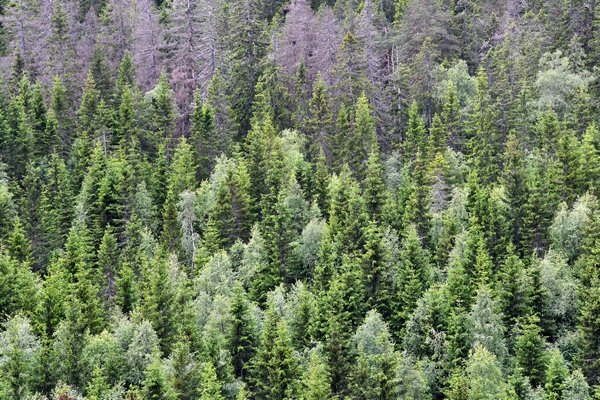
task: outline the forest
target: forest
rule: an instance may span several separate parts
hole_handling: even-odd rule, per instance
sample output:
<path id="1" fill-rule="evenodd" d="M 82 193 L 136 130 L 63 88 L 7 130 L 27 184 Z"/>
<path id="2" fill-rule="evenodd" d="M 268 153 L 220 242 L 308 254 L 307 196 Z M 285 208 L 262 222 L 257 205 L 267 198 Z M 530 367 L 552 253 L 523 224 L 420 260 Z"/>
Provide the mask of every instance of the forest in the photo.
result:
<path id="1" fill-rule="evenodd" d="M 0 400 L 600 400 L 600 0 L 0 0 Z"/>

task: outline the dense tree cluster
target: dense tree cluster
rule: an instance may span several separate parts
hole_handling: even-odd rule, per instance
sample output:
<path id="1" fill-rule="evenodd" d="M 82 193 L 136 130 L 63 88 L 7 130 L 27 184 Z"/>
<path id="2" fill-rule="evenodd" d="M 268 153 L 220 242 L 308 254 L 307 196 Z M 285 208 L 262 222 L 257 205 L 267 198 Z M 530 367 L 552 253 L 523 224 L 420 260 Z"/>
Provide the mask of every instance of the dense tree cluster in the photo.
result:
<path id="1" fill-rule="evenodd" d="M 324 0 L 98 0 L 0 0 L 0 333 L 0 398 L 20 400 L 238 400 L 247 399 L 600 400 L 600 91 L 600 4 L 594 1 Z"/>

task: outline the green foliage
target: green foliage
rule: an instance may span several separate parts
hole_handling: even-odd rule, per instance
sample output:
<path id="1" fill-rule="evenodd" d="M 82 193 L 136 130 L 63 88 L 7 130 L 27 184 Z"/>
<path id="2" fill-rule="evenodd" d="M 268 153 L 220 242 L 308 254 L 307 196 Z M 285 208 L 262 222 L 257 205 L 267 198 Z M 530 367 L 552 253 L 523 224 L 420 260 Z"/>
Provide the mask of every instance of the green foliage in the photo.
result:
<path id="1" fill-rule="evenodd" d="M 77 3 L 0 0 L 0 51 L 6 79 L 0 97 L 0 398 L 25 400 L 258 399 L 590 399 L 600 383 L 600 211 L 597 198 L 600 182 L 600 67 L 600 7 L 589 1 L 526 2 L 390 0 L 234 0 L 108 2 L 83 0 Z"/>
<path id="2" fill-rule="evenodd" d="M 274 304 L 270 303 L 266 312 L 262 336 L 256 354 L 252 359 L 251 374 L 250 378 L 255 396 L 266 399 L 283 399 L 294 395 L 295 385 L 294 381 L 298 376 L 298 361 L 292 347 L 287 327 L 275 308 Z"/>

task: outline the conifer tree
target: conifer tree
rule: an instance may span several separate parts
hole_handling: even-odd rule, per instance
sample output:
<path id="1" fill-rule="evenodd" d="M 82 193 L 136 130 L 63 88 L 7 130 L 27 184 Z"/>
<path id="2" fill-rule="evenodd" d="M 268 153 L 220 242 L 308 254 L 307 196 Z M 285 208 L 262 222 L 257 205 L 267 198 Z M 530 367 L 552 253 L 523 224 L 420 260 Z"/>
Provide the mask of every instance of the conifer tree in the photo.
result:
<path id="1" fill-rule="evenodd" d="M 498 137 L 497 128 L 495 124 L 495 120 L 496 114 L 492 107 L 490 95 L 488 87 L 488 77 L 483 67 L 480 67 L 477 76 L 477 90 L 474 107 L 470 120 L 470 142 L 469 146 L 472 165 L 476 168 L 484 183 L 488 183 L 492 182 L 496 179 L 497 175 Z"/>
<path id="2" fill-rule="evenodd" d="M 41 211 L 40 223 L 42 228 L 43 242 L 43 247 L 46 253 L 43 260 L 47 260 L 50 253 L 61 248 L 67 235 L 71 222 L 73 210 L 73 197 L 72 188 L 68 173 L 64 162 L 56 153 L 52 153 L 47 164 L 45 180 L 41 191 L 40 206 Z"/>
<path id="3" fill-rule="evenodd" d="M 421 293 L 426 290 L 430 282 L 430 278 L 431 272 L 427 253 L 423 248 L 414 225 L 408 225 L 403 233 L 403 243 L 399 257 L 399 262 L 395 286 L 398 296 L 389 300 L 394 302 L 394 314 L 391 320 L 391 325 L 394 332 L 398 332 L 404 325 L 416 306 Z"/>
<path id="4" fill-rule="evenodd" d="M 195 176 L 195 166 L 192 149 L 190 145 L 185 138 L 182 138 L 175 151 L 168 175 L 167 188 L 167 192 L 163 210 L 163 222 L 162 239 L 170 250 L 175 250 L 180 246 L 181 231 L 177 215 L 177 206 L 180 194 L 186 190 L 190 190 L 194 189 L 196 185 Z"/>
<path id="5" fill-rule="evenodd" d="M 200 380 L 201 384 L 200 395 L 199 400 L 224 400 L 225 398 L 221 393 L 221 384 L 218 379 L 215 368 L 212 363 L 208 362 L 204 362 L 202 366 L 202 371 Z"/>
<path id="6" fill-rule="evenodd" d="M 580 357 L 581 366 L 586 374 L 587 378 L 593 384 L 599 381 L 597 366 L 600 361 L 600 356 L 596 344 L 599 342 L 597 313 L 600 308 L 600 289 L 593 287 L 585 290 L 584 296 L 586 307 L 581 311 L 581 315 L 579 319 L 579 326 L 582 336 L 582 347 Z"/>
<path id="7" fill-rule="evenodd" d="M 502 181 L 505 191 L 509 208 L 512 232 L 512 243 L 520 249 L 523 233 L 525 213 L 526 211 L 525 207 L 528 195 L 527 190 L 525 172 L 522 163 L 524 157 L 520 142 L 514 134 L 511 134 L 507 141 L 504 156 L 504 165 L 502 177 Z"/>
<path id="8" fill-rule="evenodd" d="M 36 275 L 31 271 L 27 263 L 22 263 L 12 257 L 4 250 L 0 254 L 0 269 L 3 275 L 0 279 L 0 290 L 2 294 L 0 302 L 0 312 L 6 316 L 14 316 L 18 314 L 25 315 L 31 315 L 36 306 L 38 290 Z"/>
<path id="9" fill-rule="evenodd" d="M 147 366 L 145 373 L 145 377 L 143 382 L 142 391 L 143 398 L 150 400 L 172 400 L 177 397 L 168 381 L 165 369 L 159 357 L 155 357 L 153 361 Z"/>
<path id="10" fill-rule="evenodd" d="M 548 357 L 548 361 L 544 387 L 546 392 L 547 398 L 552 399 L 559 399 L 564 398 L 563 396 L 569 371 L 566 362 L 558 349 L 552 349 Z"/>
<path id="11" fill-rule="evenodd" d="M 195 157 L 197 160 L 198 170 L 196 176 L 199 181 L 207 177 L 215 164 L 215 159 L 223 153 L 226 149 L 225 144 L 221 142 L 220 138 L 217 133 L 216 123 L 213 109 L 211 105 L 206 103 L 202 103 L 199 92 L 196 92 L 195 99 L 195 106 L 191 116 L 190 140 L 194 150 Z"/>
<path id="12" fill-rule="evenodd" d="M 41 347 L 39 339 L 34 334 L 30 323 L 27 318 L 20 316 L 16 316 L 5 323 L 3 332 L 0 335 L 0 354 L 4 361 L 0 369 L 0 378 L 4 384 L 0 386 L 0 393 L 8 398 L 19 400 L 28 398 L 34 392 L 34 388 L 38 381 L 37 371 L 40 366 Z"/>
<path id="13" fill-rule="evenodd" d="M 309 148 L 307 153 L 309 160 L 317 159 L 322 152 L 326 155 L 332 156 L 332 152 L 333 118 L 328 89 L 326 84 L 319 73 L 313 86 L 312 98 L 308 102 L 309 113 L 307 121 L 308 131 L 308 139 L 307 144 Z"/>
<path id="14" fill-rule="evenodd" d="M 357 99 L 355 106 L 353 131 L 345 144 L 346 148 L 345 152 L 348 156 L 349 165 L 358 180 L 362 180 L 365 175 L 367 161 L 369 152 L 377 143 L 377 139 L 375 127 L 375 121 L 371 113 L 368 99 L 364 93 Z"/>
<path id="15" fill-rule="evenodd" d="M 580 163 L 581 159 L 580 150 L 581 152 L 580 144 L 573 131 L 568 130 L 562 134 L 558 140 L 556 151 L 556 155 L 559 163 L 562 182 L 562 199 L 570 204 L 574 201 L 577 196 L 582 193 L 583 179 L 581 173 L 582 169 Z"/>
<path id="16" fill-rule="evenodd" d="M 460 115 L 460 105 L 456 88 L 454 83 L 451 79 L 446 90 L 445 99 L 441 116 L 441 122 L 447 130 L 447 138 L 454 149 L 464 149 L 464 140 Z"/>
<path id="17" fill-rule="evenodd" d="M 136 115 L 134 104 L 134 95 L 131 88 L 128 86 L 123 89 L 120 99 L 116 118 L 117 122 L 116 128 L 114 131 L 114 135 L 109 139 L 102 138 L 102 143 L 111 143 L 110 148 L 120 148 L 123 150 L 127 149 L 134 139 L 136 135 L 137 126 Z M 106 148 L 110 146 L 105 146 Z"/>
<path id="18" fill-rule="evenodd" d="M 430 177 L 428 173 L 424 152 L 419 150 L 416 155 L 415 159 L 407 187 L 407 191 L 402 218 L 403 225 L 415 224 L 419 235 L 428 246 L 431 221 L 431 200 L 432 193 L 431 188 Z"/>
<path id="19" fill-rule="evenodd" d="M 596 125 L 592 124 L 587 127 L 584 133 L 581 142 L 581 155 L 582 159 L 581 163 L 582 169 L 582 182 L 584 186 L 583 188 L 595 192 L 600 185 L 600 171 L 598 165 L 600 165 L 600 138 Z"/>
<path id="20" fill-rule="evenodd" d="M 522 260 L 515 254 L 515 250 L 513 246 L 509 246 L 507 250 L 507 256 L 498 273 L 496 291 L 504 319 L 504 326 L 510 327 L 523 320 L 529 310 L 531 293 L 530 282 L 526 273 L 525 266 Z"/>
<path id="21" fill-rule="evenodd" d="M 153 92 L 150 105 L 152 124 L 155 131 L 156 137 L 159 141 L 165 139 L 168 145 L 174 132 L 175 117 L 175 113 L 173 101 L 173 94 L 165 72 L 163 71 L 160 76 L 159 80 Z"/>
<path id="22" fill-rule="evenodd" d="M 234 294 L 231 301 L 231 313 L 230 332 L 228 337 L 230 350 L 234 371 L 237 377 L 244 379 L 249 369 L 248 363 L 252 359 L 254 354 L 257 334 L 255 324 L 245 292 L 241 285 L 237 284 L 234 287 Z"/>
<path id="23" fill-rule="evenodd" d="M 125 51 L 119 65 L 116 82 L 116 91 L 115 95 L 116 103 L 118 104 L 123 92 L 127 88 L 131 89 L 136 87 L 136 82 L 135 69 L 131 53 L 129 51 Z"/>
<path id="24" fill-rule="evenodd" d="M 350 332 L 358 325 L 360 317 L 364 311 L 364 290 L 362 286 L 362 280 L 355 265 L 347 257 L 337 275 L 332 278 L 329 291 L 322 297 L 322 303 L 319 307 L 321 322 L 320 327 L 324 345 L 324 349 L 328 358 L 328 364 L 331 375 L 332 393 L 343 394 L 348 388 L 349 369 L 351 364 L 352 356 L 349 345 Z"/>
<path id="25" fill-rule="evenodd" d="M 56 77 L 53 81 L 50 103 L 50 107 L 55 113 L 57 124 L 56 132 L 59 139 L 59 154 L 65 156 L 72 142 L 72 138 L 74 123 L 71 110 L 70 108 L 71 104 L 69 96 L 69 92 L 65 86 L 64 82 L 60 78 Z"/>
<path id="26" fill-rule="evenodd" d="M 166 259 L 164 255 L 159 253 L 151 261 L 146 271 L 144 271 L 145 277 L 145 282 L 143 282 L 141 297 L 139 308 L 141 315 L 151 323 L 160 340 L 161 348 L 168 354 L 174 342 L 176 330 L 175 297 L 175 288 L 171 277 L 170 264 L 170 260 Z"/>
<path id="27" fill-rule="evenodd" d="M 413 102 L 410 107 L 408 115 L 408 124 L 406 132 L 404 134 L 402 142 L 402 148 L 404 160 L 407 161 L 414 159 L 419 151 L 424 151 L 423 147 L 426 139 L 426 133 L 425 124 L 419 113 L 418 103 Z"/>
<path id="28" fill-rule="evenodd" d="M 262 336 L 256 354 L 252 360 L 251 374 L 250 378 L 252 383 L 253 391 L 257 397 L 268 399 L 283 399 L 295 396 L 295 380 L 298 376 L 298 363 L 291 344 L 286 324 L 279 315 L 273 304 L 269 304 L 266 312 Z"/>
<path id="29" fill-rule="evenodd" d="M 353 123 L 351 113 L 347 106 L 343 102 L 339 108 L 336 120 L 336 134 L 335 134 L 332 146 L 333 159 L 333 163 L 337 171 L 341 170 L 343 166 L 350 163 L 350 155 L 347 144 L 350 140 L 353 128 Z"/>
<path id="30" fill-rule="evenodd" d="M 523 326 L 515 344 L 515 356 L 518 368 L 521 368 L 524 374 L 529 377 L 531 383 L 534 387 L 543 383 L 546 372 L 547 358 L 545 351 L 545 341 L 541 333 L 541 329 L 539 326 L 539 318 L 531 316 Z"/>
<path id="31" fill-rule="evenodd" d="M 77 112 L 78 122 L 77 127 L 79 131 L 86 135 L 91 135 L 95 118 L 96 118 L 96 112 L 100 98 L 100 94 L 96 87 L 96 85 L 91 71 L 89 71 L 85 81 L 81 101 Z"/>
<path id="32" fill-rule="evenodd" d="M 22 92 L 17 95 L 13 96 L 8 106 L 9 125 L 11 138 L 7 142 L 7 160 L 15 177 L 21 178 L 25 175 L 26 171 L 27 160 L 31 159 L 33 154 L 33 134 L 27 113 L 26 105 L 27 99 L 27 94 Z"/>
<path id="33" fill-rule="evenodd" d="M 379 148 L 377 144 L 373 144 L 368 156 L 366 174 L 364 182 L 364 195 L 367 209 L 372 219 L 376 220 L 380 220 L 382 210 L 386 200 L 386 189 L 384 179 L 383 167 L 381 161 Z"/>
<path id="34" fill-rule="evenodd" d="M 331 394 L 331 386 L 329 380 L 329 373 L 323 356 L 318 353 L 318 350 L 312 350 L 309 357 L 309 362 L 307 367 L 303 372 L 299 385 L 299 398 L 302 400 L 312 400 L 327 399 Z"/>

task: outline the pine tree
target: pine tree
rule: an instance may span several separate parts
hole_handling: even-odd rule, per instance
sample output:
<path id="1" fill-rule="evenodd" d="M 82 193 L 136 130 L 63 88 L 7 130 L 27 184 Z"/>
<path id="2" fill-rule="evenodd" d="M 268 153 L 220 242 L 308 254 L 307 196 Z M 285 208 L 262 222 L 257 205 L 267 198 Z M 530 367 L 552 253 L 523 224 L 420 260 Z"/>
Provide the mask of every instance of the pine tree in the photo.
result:
<path id="1" fill-rule="evenodd" d="M 164 242 L 171 251 L 179 248 L 181 241 L 181 231 L 177 215 L 177 206 L 180 200 L 179 195 L 186 190 L 192 190 L 196 187 L 195 174 L 195 166 L 192 149 L 190 145 L 185 138 L 182 138 L 175 151 L 168 176 L 167 189 L 167 196 L 165 200 L 163 211 L 163 226 L 162 237 Z"/>
<path id="2" fill-rule="evenodd" d="M 526 185 L 526 177 L 522 161 L 524 157 L 521 145 L 516 135 L 511 134 L 507 141 L 504 156 L 504 163 L 502 179 L 510 212 L 510 219 L 512 223 L 512 242 L 517 248 L 521 249 L 521 242 L 523 234 L 524 222 L 528 192 Z"/>
<path id="3" fill-rule="evenodd" d="M 153 91 L 150 107 L 152 124 L 157 139 L 166 141 L 167 145 L 169 143 L 174 133 L 175 115 L 173 100 L 173 93 L 169 83 L 165 72 L 163 71 L 156 86 Z"/>
<path id="4" fill-rule="evenodd" d="M 162 363 L 159 357 L 155 357 L 152 362 L 146 369 L 142 389 L 143 398 L 150 400 L 171 400 L 177 398 L 167 379 L 165 368 Z"/>
<path id="5" fill-rule="evenodd" d="M 308 102 L 309 114 L 306 123 L 307 127 L 308 145 L 309 148 L 307 152 L 309 160 L 316 160 L 322 152 L 327 156 L 332 157 L 332 152 L 333 118 L 328 89 L 326 84 L 319 73 L 313 86 L 312 98 Z"/>
<path id="6" fill-rule="evenodd" d="M 318 350 L 314 350 L 310 353 L 308 366 L 303 372 L 299 385 L 299 399 L 304 400 L 318 400 L 330 398 L 331 393 L 331 386 L 329 380 L 329 373 L 323 356 L 318 353 Z"/>
<path id="7" fill-rule="evenodd" d="M 418 153 L 423 151 L 426 138 L 426 133 L 425 124 L 420 115 L 418 106 L 416 102 L 413 102 L 409 109 L 408 122 L 408 126 L 402 140 L 402 151 L 404 160 L 407 161 L 415 159 Z"/>
<path id="8" fill-rule="evenodd" d="M 544 387 L 546 392 L 547 399 L 560 399 L 565 398 L 562 396 L 566 386 L 566 382 L 569 372 L 566 362 L 558 349 L 552 349 L 548 357 L 548 361 Z"/>
<path id="9" fill-rule="evenodd" d="M 373 220 L 380 220 L 382 210 L 386 201 L 386 189 L 384 179 L 384 175 L 382 163 L 380 157 L 380 152 L 377 144 L 373 144 L 368 157 L 366 174 L 364 182 L 364 196 L 368 212 Z"/>
<path id="10" fill-rule="evenodd" d="M 255 322 L 250 309 L 249 303 L 243 288 L 238 283 L 234 287 L 234 294 L 231 303 L 231 317 L 229 338 L 229 346 L 233 364 L 235 375 L 243 379 L 247 374 L 249 367 L 248 363 L 254 356 L 257 332 L 256 331 Z"/>
<path id="11" fill-rule="evenodd" d="M 464 149 L 464 141 L 463 132 L 460 114 L 460 105 L 457 90 L 453 81 L 450 79 L 446 92 L 445 99 L 441 116 L 441 121 L 443 125 L 447 130 L 447 137 L 453 149 Z"/>
<path id="12" fill-rule="evenodd" d="M 477 82 L 477 92 L 474 106 L 472 114 L 470 118 L 470 138 L 469 147 L 471 160 L 473 167 L 477 169 L 479 175 L 484 183 L 489 183 L 494 182 L 497 176 L 498 136 L 497 127 L 495 123 L 496 114 L 492 107 L 490 95 L 488 87 L 488 76 L 482 66 L 478 69 Z"/>
<path id="13" fill-rule="evenodd" d="M 176 330 L 175 299 L 176 294 L 170 271 L 170 259 L 165 259 L 164 255 L 159 253 L 153 258 L 148 266 L 147 270 L 143 271 L 144 280 L 142 288 L 141 299 L 139 307 L 142 316 L 151 323 L 160 340 L 161 348 L 168 354 L 174 342 Z"/>
<path id="14" fill-rule="evenodd" d="M 515 346 L 515 357 L 518 368 L 521 368 L 524 374 L 529 377 L 531 383 L 534 387 L 543 383 L 546 372 L 547 358 L 545 351 L 545 340 L 541 333 L 542 331 L 539 325 L 539 318 L 531 316 L 523 326 L 517 339 Z"/>
<path id="15" fill-rule="evenodd" d="M 346 148 L 345 152 L 348 156 L 349 165 L 358 180 L 362 180 L 365 175 L 367 161 L 370 150 L 377 145 L 377 137 L 375 127 L 375 121 L 371 113 L 369 102 L 364 92 L 357 100 L 355 105 L 353 131 L 350 136 L 350 140 L 345 143 Z"/>
<path id="16" fill-rule="evenodd" d="M 202 366 L 201 381 L 200 400 L 224 400 L 225 398 L 221 393 L 221 388 L 222 384 L 218 379 L 215 368 L 212 363 L 208 362 L 204 362 Z"/>
<path id="17" fill-rule="evenodd" d="M 294 396 L 294 382 L 298 375 L 298 363 L 291 344 L 286 324 L 279 315 L 273 304 L 269 304 L 265 317 L 262 336 L 256 354 L 252 360 L 251 373 L 250 378 L 255 395 L 260 398 L 281 400 Z"/>
<path id="18" fill-rule="evenodd" d="M 199 180 L 206 178 L 214 165 L 217 157 L 226 150 L 225 144 L 221 142 L 218 136 L 215 118 L 213 109 L 211 105 L 206 103 L 202 103 L 199 92 L 196 92 L 195 99 L 195 106 L 191 116 L 190 139 L 192 145 L 195 153 L 195 157 L 198 161 L 198 170 L 196 176 Z"/>
<path id="19" fill-rule="evenodd" d="M 28 398 L 34 391 L 34 387 L 37 382 L 37 371 L 40 365 L 41 347 L 40 342 L 33 332 L 29 320 L 21 316 L 17 316 L 6 322 L 4 326 L 4 330 L 0 335 L 0 354 L 4 361 L 0 369 L 0 379 L 3 383 L 0 387 L 0 393 L 12 399 L 19 400 Z"/>
<path id="20" fill-rule="evenodd" d="M 508 246 L 506 259 L 498 272 L 497 284 L 496 291 L 504 319 L 504 326 L 509 327 L 514 326 L 525 318 L 530 306 L 530 300 L 531 291 L 530 284 L 523 261 L 515 254 L 515 250 L 513 246 Z"/>
<path id="21" fill-rule="evenodd" d="M 597 345 L 600 341 L 599 328 L 599 324 L 597 315 L 600 308 L 600 289 L 597 287 L 592 287 L 584 291 L 584 303 L 586 306 L 581 310 L 581 314 L 579 318 L 579 327 L 582 337 L 582 348 L 579 356 L 581 365 L 589 381 L 593 384 L 597 383 L 599 379 L 597 367 L 600 361 L 600 356 Z"/>
<path id="22" fill-rule="evenodd" d="M 593 124 L 588 126 L 583 135 L 581 143 L 581 154 L 582 160 L 580 164 L 582 167 L 582 177 L 584 188 L 595 192 L 600 186 L 600 170 L 597 165 L 600 165 L 600 137 L 595 125 Z"/>
<path id="23" fill-rule="evenodd" d="M 392 324 L 393 332 L 396 332 L 403 327 L 409 316 L 415 308 L 420 295 L 428 287 L 430 280 L 430 267 L 427 253 L 423 248 L 414 225 L 408 225 L 403 233 L 403 243 L 400 254 L 399 263 L 395 285 L 398 295 L 395 301 L 399 304 L 394 306 L 395 310 L 395 314 L 392 318 Z"/>
<path id="24" fill-rule="evenodd" d="M 337 63 L 332 71 L 334 80 L 333 90 L 336 98 L 339 103 L 350 104 L 354 104 L 363 93 L 370 93 L 370 86 L 366 76 L 366 55 L 362 46 L 352 32 L 348 31 L 343 38 L 337 54 Z"/>

